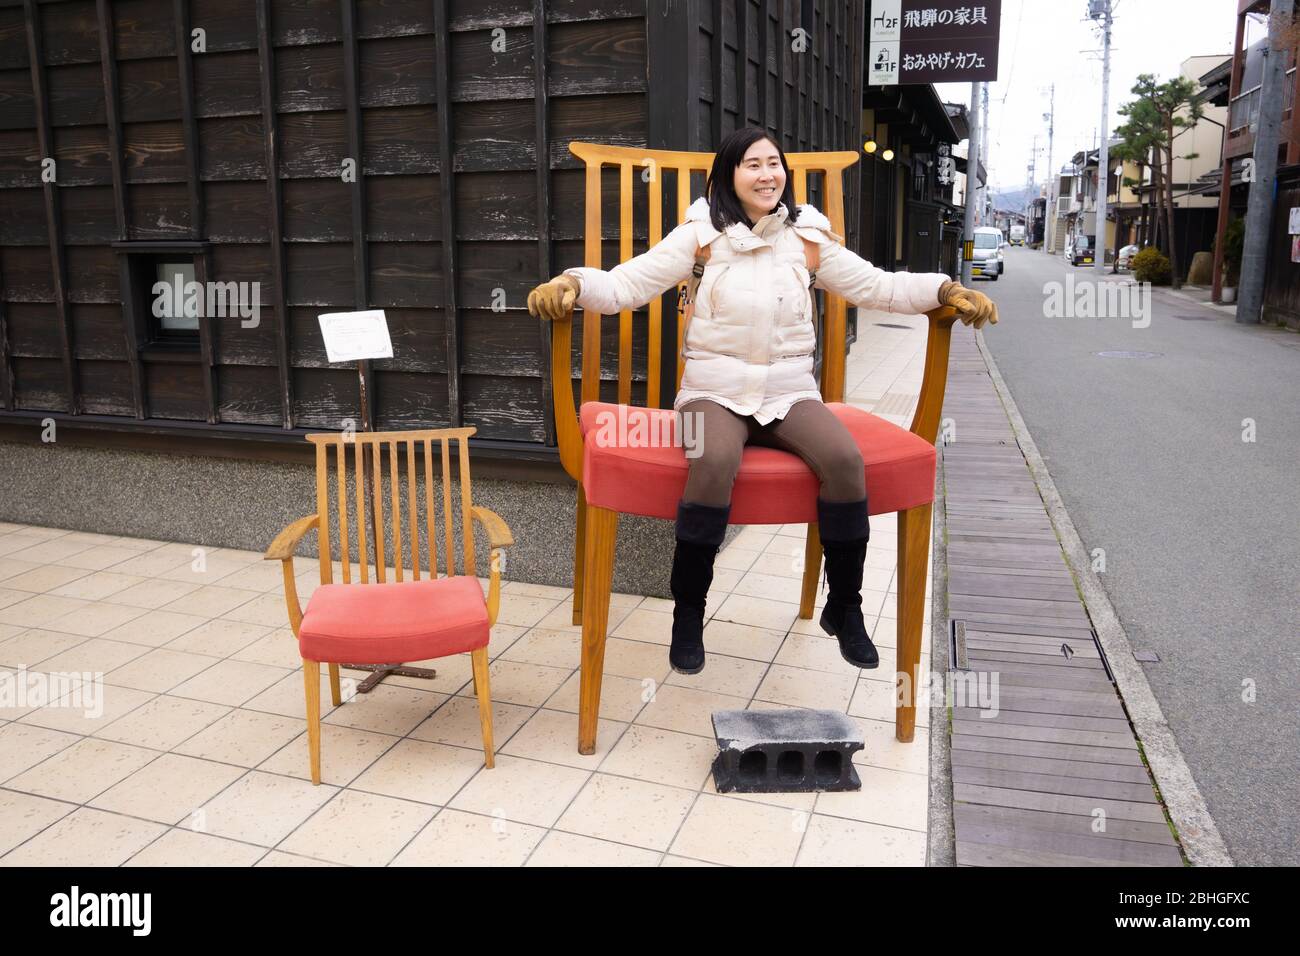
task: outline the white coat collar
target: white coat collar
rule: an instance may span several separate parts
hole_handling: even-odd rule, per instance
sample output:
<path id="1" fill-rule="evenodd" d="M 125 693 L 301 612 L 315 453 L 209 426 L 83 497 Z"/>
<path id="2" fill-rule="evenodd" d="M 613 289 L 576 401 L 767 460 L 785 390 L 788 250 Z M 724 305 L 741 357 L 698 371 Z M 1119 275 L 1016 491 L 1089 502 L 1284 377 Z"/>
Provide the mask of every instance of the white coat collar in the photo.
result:
<path id="1" fill-rule="evenodd" d="M 753 230 L 742 223 L 733 223 L 724 230 L 736 251 L 745 251 L 760 245 L 769 245 L 768 237 L 774 237 L 776 223 L 785 223 L 788 213 L 784 204 L 779 204 L 774 211 L 758 221 Z M 839 239 L 832 231 L 830 221 L 814 206 L 807 204 L 799 204 L 793 226 L 804 237 L 816 240 L 818 230 Z M 696 224 L 700 246 L 706 245 L 723 233 L 712 226 L 708 199 L 699 196 L 688 208 L 685 219 Z"/>

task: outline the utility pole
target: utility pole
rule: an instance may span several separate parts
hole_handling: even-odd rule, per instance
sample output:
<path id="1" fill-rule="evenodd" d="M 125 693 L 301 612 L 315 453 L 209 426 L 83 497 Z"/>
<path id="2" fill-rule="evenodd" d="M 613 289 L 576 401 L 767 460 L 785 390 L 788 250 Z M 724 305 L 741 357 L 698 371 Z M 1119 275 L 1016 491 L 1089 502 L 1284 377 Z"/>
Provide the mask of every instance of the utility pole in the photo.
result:
<path id="1" fill-rule="evenodd" d="M 1102 109 L 1098 166 L 1098 183 L 1096 207 L 1096 242 L 1094 260 L 1094 267 L 1099 276 L 1106 273 L 1106 245 L 1109 168 L 1108 142 L 1109 136 L 1109 85 L 1111 33 L 1113 20 L 1112 11 L 1112 0 L 1091 0 L 1090 15 L 1093 19 L 1101 19 L 1103 35 Z"/>
<path id="2" fill-rule="evenodd" d="M 964 203 L 963 230 L 962 284 L 968 288 L 973 285 L 971 266 L 974 239 L 975 209 L 979 168 L 980 112 L 980 84 L 973 82 L 971 86 L 971 101 L 969 115 L 969 126 Z"/>
<path id="3" fill-rule="evenodd" d="M 990 144 L 989 131 L 989 113 L 988 82 L 981 82 L 983 131 L 980 140 L 981 158 L 986 170 L 986 180 L 981 192 L 981 201 L 978 221 L 980 225 L 989 225 L 985 220 L 985 213 L 990 203 L 987 172 L 989 165 L 988 157 Z"/>
<path id="4" fill-rule="evenodd" d="M 1054 83 L 1049 86 L 1049 112 L 1042 116 L 1048 123 L 1048 156 L 1047 161 L 1048 185 L 1045 208 L 1043 251 L 1052 255 L 1054 248 L 1057 213 L 1057 203 L 1059 188 L 1059 179 L 1053 163 L 1054 111 Z"/>
<path id="5" fill-rule="evenodd" d="M 1264 48 L 1264 65 L 1257 127 L 1254 143 L 1254 180 L 1250 183 L 1243 246 L 1236 321 L 1240 323 L 1259 323 L 1261 315 L 1276 182 L 1277 158 L 1284 86 L 1285 32 L 1292 22 L 1294 0 L 1272 0 L 1268 42 Z"/>

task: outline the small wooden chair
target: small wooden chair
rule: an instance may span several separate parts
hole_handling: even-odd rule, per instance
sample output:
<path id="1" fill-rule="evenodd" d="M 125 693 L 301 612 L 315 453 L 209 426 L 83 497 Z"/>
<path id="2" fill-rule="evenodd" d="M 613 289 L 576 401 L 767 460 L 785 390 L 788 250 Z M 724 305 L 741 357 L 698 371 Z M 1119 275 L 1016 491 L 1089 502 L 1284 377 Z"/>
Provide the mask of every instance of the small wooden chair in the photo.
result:
<path id="1" fill-rule="evenodd" d="M 327 662 L 333 705 L 342 705 L 339 663 L 380 664 L 421 660 L 470 652 L 487 768 L 494 766 L 487 644 L 500 604 L 500 550 L 514 543 L 507 525 L 492 511 L 471 504 L 471 482 L 467 441 L 477 428 L 467 427 L 434 430 L 313 434 L 304 437 L 316 446 L 317 512 L 287 525 L 268 548 L 265 560 L 281 560 L 288 617 L 302 653 L 312 782 L 320 784 L 320 663 Z M 293 557 L 299 541 L 312 529 L 318 530 L 320 582 L 303 612 L 297 595 Z M 452 524 L 454 517 L 451 488 L 450 441 L 458 441 L 462 553 L 461 574 L 455 571 Z M 483 525 L 491 551 L 489 587 L 486 599 L 477 576 L 472 520 Z M 438 577 L 438 544 L 433 447 L 439 443 L 445 575 Z M 428 576 L 421 581 L 422 565 L 417 463 L 422 463 Z M 389 520 L 393 538 L 391 552 L 385 545 L 384 446 L 388 448 Z M 350 559 L 350 531 L 355 527 L 360 580 L 354 584 Z M 407 550 L 404 556 L 401 461 L 405 461 Z M 334 584 L 331 556 L 338 553 L 343 583 Z M 338 549 L 333 547 L 329 518 L 337 510 Z M 349 493 L 348 446 L 353 449 L 352 485 Z M 373 548 L 374 584 L 370 580 L 368 546 Z M 394 582 L 387 581 L 387 562 L 391 553 Z M 349 499 L 355 500 L 354 518 L 349 517 Z M 404 580 L 404 565 L 412 570 L 411 580 Z"/>
<path id="2" fill-rule="evenodd" d="M 573 624 L 582 624 L 582 644 L 578 750 L 594 754 L 618 515 L 622 513 L 674 519 L 689 467 L 681 447 L 627 449 L 596 442 L 596 422 L 607 413 L 648 417 L 646 434 L 675 432 L 672 409 L 658 409 L 664 317 L 659 296 L 648 303 L 647 409 L 623 408 L 631 402 L 632 311 L 619 314 L 618 405 L 599 402 L 601 315 L 584 309 L 580 405 L 576 409 L 571 378 L 572 316 L 552 324 L 552 381 L 557 435 L 563 466 L 578 483 L 574 563 Z M 865 461 L 870 514 L 898 512 L 898 618 L 896 738 L 904 743 L 913 740 L 936 459 L 935 442 L 946 381 L 953 308 L 931 311 L 923 383 L 910 431 L 844 403 L 847 304 L 842 297 L 826 292 L 820 388 L 823 400 L 856 436 Z M 662 208 L 665 173 L 675 173 L 677 221 L 681 222 L 691 201 L 690 173 L 710 171 L 714 154 L 612 146 L 574 141 L 568 148 L 585 163 L 585 265 L 602 269 L 601 174 L 604 164 L 619 170 L 619 262 L 633 257 L 633 169 L 648 169 L 648 240 L 651 247 L 664 236 Z M 733 491 L 731 524 L 808 523 L 799 617 L 812 618 L 822 560 L 816 513 L 817 478 L 799 457 L 778 449 L 747 446 Z M 844 235 L 843 171 L 858 161 L 857 152 L 786 153 L 797 203 L 807 202 L 808 173 L 822 173 L 825 213 L 837 235 Z M 683 325 L 676 322 L 678 388 L 684 365 L 681 355 Z"/>

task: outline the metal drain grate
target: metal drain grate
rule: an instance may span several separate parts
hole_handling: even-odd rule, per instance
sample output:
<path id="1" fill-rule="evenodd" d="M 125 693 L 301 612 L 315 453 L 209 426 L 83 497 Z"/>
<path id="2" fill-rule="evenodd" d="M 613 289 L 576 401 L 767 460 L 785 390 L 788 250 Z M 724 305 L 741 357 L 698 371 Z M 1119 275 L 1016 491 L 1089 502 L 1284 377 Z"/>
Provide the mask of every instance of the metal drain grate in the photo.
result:
<path id="1" fill-rule="evenodd" d="M 1164 354 L 1160 352 L 1133 350 L 1105 350 L 1094 353 L 1098 356 L 1109 358 L 1120 358 L 1149 359 L 1161 357 Z"/>

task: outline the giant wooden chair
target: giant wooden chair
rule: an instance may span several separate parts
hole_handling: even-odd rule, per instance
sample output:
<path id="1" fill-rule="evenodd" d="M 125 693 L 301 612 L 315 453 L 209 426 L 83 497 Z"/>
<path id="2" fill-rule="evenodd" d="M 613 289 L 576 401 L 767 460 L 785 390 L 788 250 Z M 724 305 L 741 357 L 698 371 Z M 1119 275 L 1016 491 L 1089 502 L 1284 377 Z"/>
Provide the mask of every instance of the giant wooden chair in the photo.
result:
<path id="1" fill-rule="evenodd" d="M 304 437 L 316 446 L 316 512 L 289 525 L 276 538 L 263 557 L 281 561 L 288 615 L 303 661 L 312 783 L 320 784 L 320 663 L 327 662 L 333 705 L 342 705 L 339 663 L 380 664 L 421 660 L 470 652 L 487 768 L 494 766 L 488 668 L 488 641 L 500 601 L 500 550 L 514 543 L 508 527 L 494 512 L 471 504 L 471 483 L 467 442 L 475 427 L 436 430 L 311 434 Z M 312 594 L 304 613 L 297 595 L 293 557 L 299 542 L 312 528 L 318 531 L 320 586 Z M 472 520 L 483 525 L 491 551 L 489 590 L 486 599 L 477 576 Z M 458 442 L 459 519 L 461 526 L 461 573 L 456 573 L 454 552 L 451 447 L 452 440 Z M 440 473 L 445 576 L 438 576 L 438 526 L 435 487 Z M 423 500 L 426 559 L 422 561 L 418 463 L 424 465 Z M 360 580 L 354 583 L 349 548 L 355 528 Z M 332 556 L 341 561 L 342 583 L 334 584 Z M 388 451 L 388 495 L 384 495 L 384 448 Z M 388 499 L 387 522 L 392 532 L 391 551 L 386 545 L 385 499 Z M 332 540 L 330 517 L 337 511 L 337 542 Z M 434 470 L 434 444 L 439 445 L 440 472 Z M 352 448 L 352 480 L 349 492 L 348 447 Z M 400 490 L 404 460 L 407 494 Z M 390 553 L 394 580 L 387 581 Z M 404 566 L 412 571 L 410 580 L 404 580 Z M 373 584 L 368 549 L 373 555 Z"/>
<path id="2" fill-rule="evenodd" d="M 592 754 L 595 747 L 618 514 L 622 513 L 674 519 L 689 468 L 682 447 L 616 447 L 594 440 L 603 414 L 646 415 L 651 435 L 666 427 L 675 433 L 672 408 L 658 409 L 664 316 L 660 296 L 648 304 L 647 409 L 618 409 L 631 401 L 632 311 L 619 314 L 617 406 L 599 402 L 601 315 L 584 309 L 580 404 L 575 410 L 571 371 L 572 315 L 552 324 L 552 379 L 558 444 L 564 469 L 578 482 L 574 577 L 573 624 L 582 624 L 579 753 Z M 820 390 L 824 401 L 853 432 L 865 459 L 869 509 L 872 514 L 898 512 L 898 618 L 896 738 L 906 743 L 913 739 L 936 458 L 934 445 L 946 380 L 953 309 L 942 308 L 929 312 L 929 333 L 922 390 L 910 431 L 844 403 L 847 304 L 842 297 L 826 293 Z M 585 265 L 602 269 L 601 172 L 605 164 L 619 168 L 619 262 L 633 257 L 632 170 L 648 168 L 648 240 L 651 247 L 663 237 L 662 207 L 665 173 L 676 173 L 678 222 L 691 204 L 690 173 L 710 171 L 714 154 L 632 148 L 571 141 L 570 151 L 585 162 Z M 731 524 L 808 523 L 799 617 L 812 618 L 820 573 L 821 551 L 816 515 L 817 478 L 799 457 L 779 449 L 747 446 L 732 494 Z M 856 152 L 787 153 L 797 203 L 807 202 L 808 173 L 822 173 L 825 213 L 835 233 L 844 235 L 843 171 L 859 160 Z M 678 387 L 683 369 L 680 321 L 676 323 Z"/>

